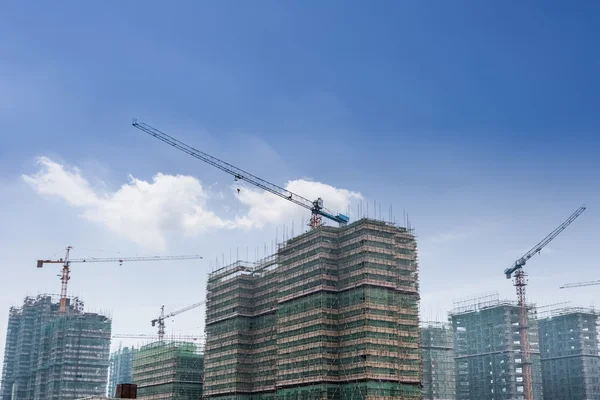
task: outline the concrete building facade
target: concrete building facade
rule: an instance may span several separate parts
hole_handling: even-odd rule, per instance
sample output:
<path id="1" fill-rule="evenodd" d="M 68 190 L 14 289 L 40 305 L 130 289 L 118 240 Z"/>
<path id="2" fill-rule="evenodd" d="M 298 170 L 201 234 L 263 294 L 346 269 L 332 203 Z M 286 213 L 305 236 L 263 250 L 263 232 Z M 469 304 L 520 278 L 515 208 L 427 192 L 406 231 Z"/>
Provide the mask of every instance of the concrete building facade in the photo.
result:
<path id="1" fill-rule="evenodd" d="M 540 347 L 544 394 L 546 399 L 559 400 L 600 400 L 600 360 L 598 336 L 597 330 L 598 314 L 595 310 L 580 308 L 570 308 L 553 312 L 551 316 L 539 320 Z"/>
<path id="2" fill-rule="evenodd" d="M 523 400 L 523 366 L 520 348 L 519 321 L 519 307 L 513 302 L 501 300 L 495 295 L 469 300 L 467 305 L 458 306 L 451 314 L 452 327 L 454 332 L 456 375 L 456 400 L 495 400 L 500 399 Z M 543 400 L 542 381 L 537 322 L 532 313 L 529 319 L 528 333 L 530 345 L 532 368 L 532 381 L 534 400 Z"/>
<path id="3" fill-rule="evenodd" d="M 454 351 L 454 334 L 451 326 L 447 323 L 433 322 L 427 322 L 422 324 L 421 331 L 421 348 L 423 364 L 423 400 L 454 400 L 456 395 L 456 385 Z"/>
<path id="4" fill-rule="evenodd" d="M 109 365 L 108 396 L 114 396 L 115 394 L 117 385 L 122 384 L 133 383 L 133 360 L 137 350 L 135 347 L 124 347 L 110 354 Z"/>

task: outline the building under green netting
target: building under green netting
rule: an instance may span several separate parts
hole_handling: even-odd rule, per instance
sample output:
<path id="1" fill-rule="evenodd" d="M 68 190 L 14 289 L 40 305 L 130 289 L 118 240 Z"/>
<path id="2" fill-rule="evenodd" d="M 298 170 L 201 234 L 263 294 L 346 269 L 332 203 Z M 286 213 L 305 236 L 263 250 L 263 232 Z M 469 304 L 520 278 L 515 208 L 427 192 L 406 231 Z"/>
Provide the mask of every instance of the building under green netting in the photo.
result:
<path id="1" fill-rule="evenodd" d="M 10 309 L 4 363 L 1 396 L 2 400 L 67 400 L 90 396 L 105 395 L 111 333 L 111 319 L 100 314 L 83 312 L 83 303 L 76 298 L 68 299 L 66 312 L 60 313 L 58 299 L 49 294 L 26 298 L 22 307 Z"/>
<path id="2" fill-rule="evenodd" d="M 207 334 L 204 398 L 214 400 L 389 400 L 421 399 L 421 361 L 419 348 L 417 240 L 409 229 L 381 221 L 363 219 L 344 227 L 321 227 L 287 241 L 275 254 L 256 263 L 240 261 L 209 274 L 207 290 L 206 330 Z"/>
<path id="3" fill-rule="evenodd" d="M 200 347 L 192 343 L 182 342 L 156 342 L 144 346 L 135 354 L 133 364 L 133 383 L 138 385 L 137 395 L 139 399 L 152 400 L 197 400 L 201 398 L 202 394 L 203 368 L 203 357 Z"/>

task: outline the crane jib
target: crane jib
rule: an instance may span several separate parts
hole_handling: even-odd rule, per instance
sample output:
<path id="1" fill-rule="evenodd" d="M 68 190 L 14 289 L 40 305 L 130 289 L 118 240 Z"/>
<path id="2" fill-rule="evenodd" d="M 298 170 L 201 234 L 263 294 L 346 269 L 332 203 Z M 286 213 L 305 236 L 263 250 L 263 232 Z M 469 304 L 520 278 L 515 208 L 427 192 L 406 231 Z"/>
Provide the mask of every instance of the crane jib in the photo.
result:
<path id="1" fill-rule="evenodd" d="M 582 205 L 565 221 L 560 225 L 553 231 L 524 255 L 515 262 L 512 267 L 504 270 L 507 279 L 511 278 L 513 273 L 520 269 L 525 265 L 528 260 L 536 254 L 540 253 L 542 249 L 554 239 L 563 231 L 580 215 L 586 210 L 586 206 Z"/>
<path id="2" fill-rule="evenodd" d="M 349 222 L 349 218 L 343 214 L 335 213 L 322 207 L 322 204 L 317 206 L 315 202 L 311 201 L 284 188 L 258 177 L 215 157 L 194 148 L 155 128 L 145 123 L 141 123 L 134 119 L 132 123 L 133 126 L 171 146 L 227 173 L 231 175 L 237 180 L 242 180 L 262 189 L 294 203 L 311 211 L 312 215 L 319 215 L 344 225 Z"/>

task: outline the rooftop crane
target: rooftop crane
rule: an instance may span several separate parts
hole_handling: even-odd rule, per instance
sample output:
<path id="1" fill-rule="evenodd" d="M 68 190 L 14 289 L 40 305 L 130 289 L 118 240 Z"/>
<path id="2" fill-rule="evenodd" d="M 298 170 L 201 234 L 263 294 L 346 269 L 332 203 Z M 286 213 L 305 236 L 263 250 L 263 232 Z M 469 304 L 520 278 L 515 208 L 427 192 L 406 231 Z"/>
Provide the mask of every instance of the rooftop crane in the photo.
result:
<path id="1" fill-rule="evenodd" d="M 505 269 L 504 273 L 507 279 L 509 279 L 514 276 L 514 285 L 516 288 L 520 310 L 520 318 L 519 327 L 521 351 L 523 360 L 523 374 L 524 400 L 533 400 L 533 394 L 532 379 L 530 355 L 529 340 L 527 332 L 528 326 L 528 313 L 526 301 L 526 275 L 523 268 L 528 260 L 536 254 L 541 252 L 541 250 L 555 238 L 575 220 L 580 215 L 586 210 L 586 206 L 581 206 L 564 222 L 529 251 L 515 262 L 510 268 Z"/>
<path id="2" fill-rule="evenodd" d="M 579 287 L 589 286 L 600 285 L 600 280 L 595 280 L 597 281 L 578 282 L 565 284 L 559 287 L 561 289 L 565 289 Z"/>
<path id="3" fill-rule="evenodd" d="M 60 306 L 59 310 L 62 314 L 66 312 L 67 304 L 67 290 L 68 282 L 70 279 L 70 263 L 88 263 L 111 262 L 117 262 L 121 264 L 125 262 L 161 261 L 163 261 L 202 259 L 202 257 L 198 255 L 176 256 L 160 256 L 138 257 L 114 258 L 94 258 L 94 257 L 78 259 L 70 259 L 70 252 L 73 248 L 69 246 L 66 249 L 66 254 L 64 259 L 52 260 L 37 260 L 37 268 L 42 268 L 46 264 L 51 264 L 56 263 L 63 264 L 62 273 L 60 276 L 61 280 Z"/>
<path id="4" fill-rule="evenodd" d="M 307 199 L 286 189 L 258 177 L 228 163 L 192 147 L 153 127 L 142 122 L 138 122 L 137 119 L 133 119 L 132 125 L 150 135 L 172 146 L 233 176 L 236 181 L 242 180 L 294 203 L 311 211 L 311 217 L 309 225 L 313 230 L 322 225 L 322 218 L 324 217 L 340 224 L 340 226 L 346 225 L 350 221 L 348 216 L 328 210 L 324 207 L 323 198 L 319 198 L 313 201 Z"/>
<path id="5" fill-rule="evenodd" d="M 152 326 L 154 327 L 158 324 L 158 337 L 161 342 L 165 335 L 165 319 L 172 317 L 193 309 L 201 306 L 205 304 L 205 300 L 197 303 L 187 306 L 181 309 L 177 310 L 165 315 L 164 310 L 164 304 L 161 308 L 161 312 L 159 316 L 151 321 Z"/>

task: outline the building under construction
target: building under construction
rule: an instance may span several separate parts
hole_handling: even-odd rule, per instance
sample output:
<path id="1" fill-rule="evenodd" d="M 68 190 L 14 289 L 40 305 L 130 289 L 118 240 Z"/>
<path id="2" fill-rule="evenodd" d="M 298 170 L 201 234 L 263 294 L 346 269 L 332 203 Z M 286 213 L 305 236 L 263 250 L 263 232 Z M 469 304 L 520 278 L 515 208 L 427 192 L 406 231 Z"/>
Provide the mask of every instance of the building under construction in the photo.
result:
<path id="1" fill-rule="evenodd" d="M 208 280 L 206 322 L 207 335 L 205 368 L 204 397 L 224 400 L 243 399 L 266 400 L 275 398 L 289 400 L 334 399 L 417 399 L 421 397 L 421 364 L 419 348 L 417 247 L 415 237 L 409 230 L 385 222 L 363 219 L 343 227 L 321 227 L 290 240 L 279 248 L 278 253 L 258 263 L 238 262 L 211 273 Z"/>
<path id="2" fill-rule="evenodd" d="M 427 322 L 422 324 L 421 331 L 421 345 L 423 368 L 423 400 L 454 400 L 456 393 L 455 364 L 454 357 L 454 336 L 452 328 L 449 324 L 438 322 Z"/>
<path id="3" fill-rule="evenodd" d="M 86 396 L 103 395 L 106 389 L 107 372 L 110 343 L 111 322 L 109 318 L 99 314 L 83 312 L 83 303 L 76 299 L 69 304 L 65 313 L 59 313 L 59 305 L 49 294 L 26 298 L 21 308 L 10 308 L 5 351 L 2 386 L 2 400 L 67 400 Z"/>
<path id="4" fill-rule="evenodd" d="M 117 384 L 128 384 L 133 383 L 133 360 L 137 350 L 135 347 L 125 347 L 123 348 L 119 347 L 119 349 L 110 355 L 109 364 L 108 396 L 113 396 L 115 395 Z"/>
<path id="5" fill-rule="evenodd" d="M 594 309 L 574 308 L 552 311 L 550 316 L 539 320 L 540 347 L 544 394 L 545 398 L 556 400 L 600 400 L 600 360 L 597 329 L 598 314 Z"/>
<path id="6" fill-rule="evenodd" d="M 137 384 L 137 398 L 148 400 L 197 400 L 202 397 L 203 371 L 203 361 L 202 348 L 193 343 L 160 341 L 143 346 L 136 352 L 133 362 L 133 383 Z"/>
<path id="7" fill-rule="evenodd" d="M 455 307 L 451 314 L 451 320 L 455 338 L 456 390 L 456 400 L 523 399 L 524 394 L 523 377 L 523 360 L 520 347 L 519 318 L 519 308 L 516 302 L 501 301 L 496 293 L 460 301 L 455 303 Z M 542 400 L 542 380 L 537 323 L 532 309 L 529 321 L 528 335 L 531 355 L 533 396 L 534 400 Z"/>

